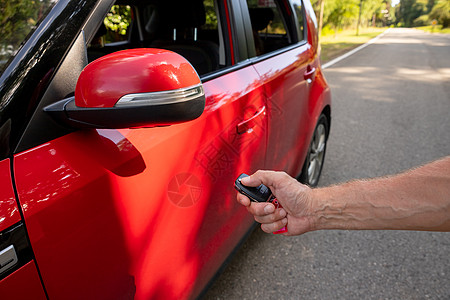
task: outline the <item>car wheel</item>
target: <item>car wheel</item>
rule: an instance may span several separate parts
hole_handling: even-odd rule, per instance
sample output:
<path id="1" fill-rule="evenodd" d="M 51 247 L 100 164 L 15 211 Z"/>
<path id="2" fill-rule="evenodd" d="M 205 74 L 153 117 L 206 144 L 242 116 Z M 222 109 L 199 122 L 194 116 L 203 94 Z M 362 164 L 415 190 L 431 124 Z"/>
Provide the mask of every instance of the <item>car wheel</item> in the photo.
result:
<path id="1" fill-rule="evenodd" d="M 301 182 L 315 188 L 318 184 L 319 180 L 325 157 L 326 147 L 328 136 L 328 121 L 327 117 L 322 113 L 318 121 L 314 131 L 313 135 L 306 158 L 302 168 L 302 171 L 300 175 L 297 179 Z"/>

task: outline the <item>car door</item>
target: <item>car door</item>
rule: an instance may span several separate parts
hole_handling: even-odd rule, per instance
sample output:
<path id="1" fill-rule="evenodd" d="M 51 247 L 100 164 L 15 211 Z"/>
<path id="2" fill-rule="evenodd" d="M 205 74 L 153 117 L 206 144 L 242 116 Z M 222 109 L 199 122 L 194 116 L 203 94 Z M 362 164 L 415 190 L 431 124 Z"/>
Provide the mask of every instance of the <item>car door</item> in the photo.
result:
<path id="1" fill-rule="evenodd" d="M 33 3 L 27 2 L 2 3 L 2 33 L 0 37 L 0 294 L 2 299 L 46 299 L 46 295 L 41 283 L 40 277 L 28 239 L 25 224 L 22 217 L 22 211 L 16 199 L 12 170 L 12 143 L 17 127 L 18 121 L 15 108 L 21 105 L 21 98 L 12 97 L 16 91 L 20 91 L 20 83 L 11 76 L 15 69 L 20 71 L 13 62 L 21 61 L 21 46 L 28 38 L 35 27 L 28 25 L 32 22 L 39 22 L 46 15 L 48 10 L 54 3 L 42 2 L 38 1 Z M 8 9 L 3 9 L 5 4 Z"/>
<path id="2" fill-rule="evenodd" d="M 0 293 L 4 299 L 46 299 L 41 283 L 27 238 L 24 224 L 23 224 L 15 198 L 10 170 L 10 159 L 5 159 L 0 162 Z"/>
<path id="3" fill-rule="evenodd" d="M 266 142 L 266 101 L 257 71 L 249 65 L 242 67 L 235 63 L 234 36 L 230 33 L 239 25 L 230 21 L 232 13 L 224 1 L 214 2 L 220 24 L 221 53 L 225 55 L 225 65 L 201 77 L 207 100 L 202 117 L 193 121 L 164 127 L 132 129 L 106 129 L 68 130 L 61 127 L 43 111 L 44 107 L 73 93 L 78 75 L 87 61 L 86 48 L 110 6 L 101 1 L 88 17 L 81 33 L 77 35 L 57 68 L 20 140 L 14 159 L 14 179 L 30 241 L 46 292 L 51 299 L 178 299 L 197 296 L 252 225 L 253 220 L 235 200 L 234 179 L 242 172 L 250 173 L 264 167 Z M 82 14 L 89 8 L 82 7 L 73 15 Z"/>
<path id="4" fill-rule="evenodd" d="M 261 77 L 268 102 L 268 143 L 266 167 L 270 169 L 283 170 L 294 176 L 299 175 L 315 123 L 314 116 L 314 111 L 310 101 L 311 82 L 315 74 L 316 66 L 314 49 L 307 40 L 306 25 L 302 1 L 294 1 L 292 6 L 290 1 L 272 0 L 268 1 L 246 0 L 247 6 L 243 11 L 248 12 L 251 22 L 251 27 L 246 29 L 249 43 L 249 54 L 256 70 Z"/>

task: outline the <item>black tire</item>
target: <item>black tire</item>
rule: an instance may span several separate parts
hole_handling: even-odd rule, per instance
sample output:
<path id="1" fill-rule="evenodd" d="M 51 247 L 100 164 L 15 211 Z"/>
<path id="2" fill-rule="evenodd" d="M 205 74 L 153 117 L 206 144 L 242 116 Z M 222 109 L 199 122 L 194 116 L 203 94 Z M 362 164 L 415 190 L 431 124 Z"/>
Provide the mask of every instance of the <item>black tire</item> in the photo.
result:
<path id="1" fill-rule="evenodd" d="M 327 117 L 323 114 L 321 114 L 316 125 L 310 144 L 305 161 L 303 165 L 301 173 L 297 179 L 302 183 L 310 186 L 311 187 L 316 187 L 318 184 L 324 162 L 329 130 L 329 123 Z"/>

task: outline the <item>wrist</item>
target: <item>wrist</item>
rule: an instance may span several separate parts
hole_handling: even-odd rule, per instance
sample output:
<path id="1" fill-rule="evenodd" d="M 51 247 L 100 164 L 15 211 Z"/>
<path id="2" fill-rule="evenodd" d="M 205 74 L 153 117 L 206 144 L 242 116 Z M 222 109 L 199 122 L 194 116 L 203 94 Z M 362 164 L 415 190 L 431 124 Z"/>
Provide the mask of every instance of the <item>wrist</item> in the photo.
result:
<path id="1" fill-rule="evenodd" d="M 328 200 L 327 201 L 328 196 L 324 189 L 325 188 L 309 188 L 308 186 L 308 191 L 303 195 L 305 196 L 304 201 L 306 202 L 304 214 L 307 218 L 309 222 L 310 226 L 310 231 L 315 231 L 323 229 L 326 229 L 326 218 L 324 218 L 325 214 L 325 204 Z"/>
<path id="2" fill-rule="evenodd" d="M 338 186 L 330 187 L 314 189 L 311 191 L 312 213 L 312 222 L 314 230 L 333 229 L 348 229 L 349 226 L 346 214 L 346 203 L 343 201 L 344 197 L 340 196 L 341 192 L 339 185 Z"/>

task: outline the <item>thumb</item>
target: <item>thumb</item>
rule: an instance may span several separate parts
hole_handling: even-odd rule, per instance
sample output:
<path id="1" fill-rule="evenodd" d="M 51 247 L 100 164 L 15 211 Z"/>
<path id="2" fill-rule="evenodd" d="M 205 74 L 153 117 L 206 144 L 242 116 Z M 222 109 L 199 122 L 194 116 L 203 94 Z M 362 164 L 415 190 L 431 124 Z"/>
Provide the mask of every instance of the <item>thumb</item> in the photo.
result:
<path id="1" fill-rule="evenodd" d="M 248 176 L 241 179 L 241 183 L 246 186 L 252 187 L 256 187 L 260 185 L 261 184 L 261 180 L 252 175 L 250 176 Z"/>

